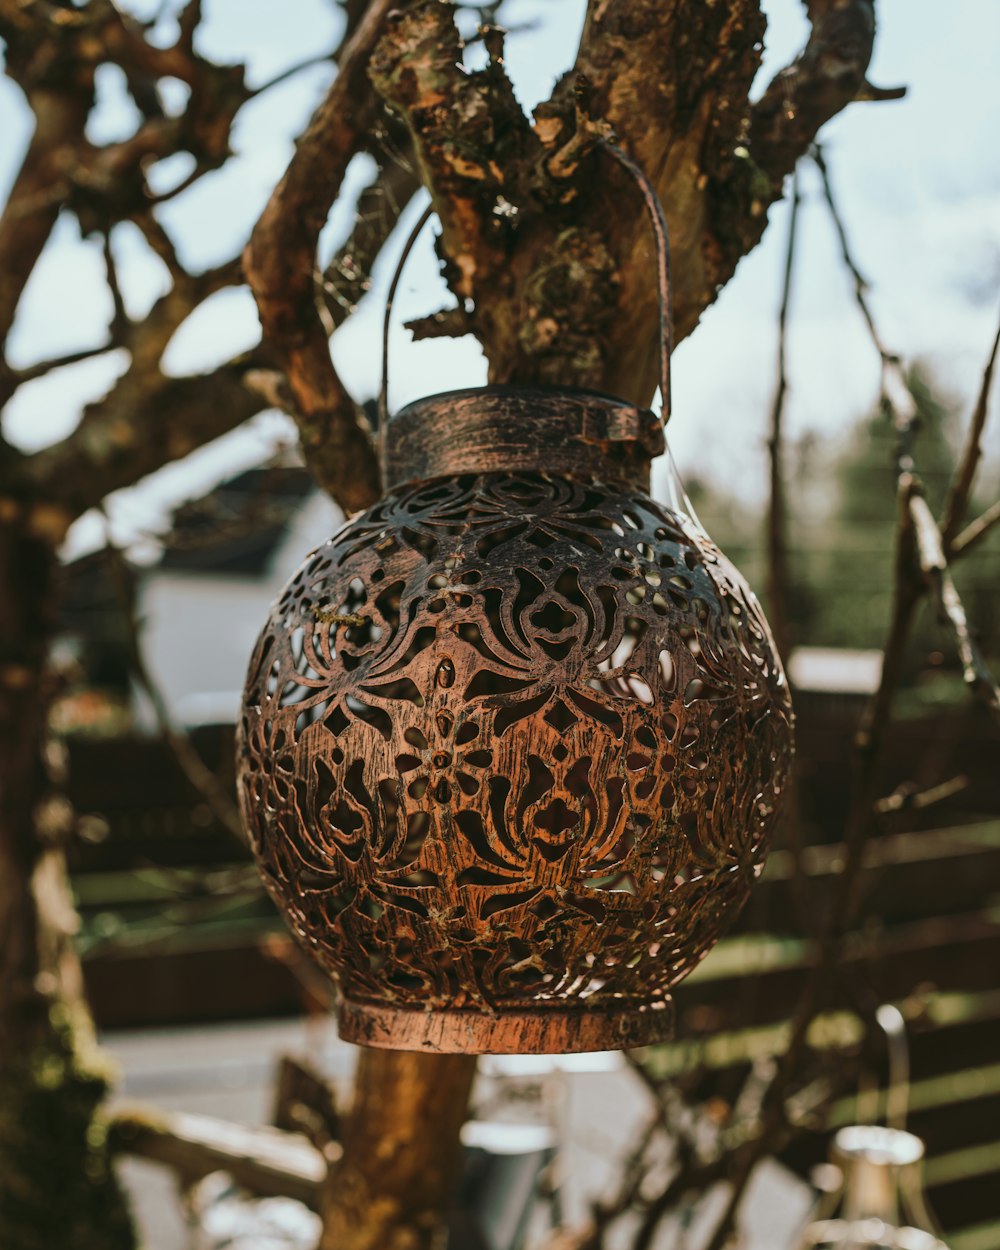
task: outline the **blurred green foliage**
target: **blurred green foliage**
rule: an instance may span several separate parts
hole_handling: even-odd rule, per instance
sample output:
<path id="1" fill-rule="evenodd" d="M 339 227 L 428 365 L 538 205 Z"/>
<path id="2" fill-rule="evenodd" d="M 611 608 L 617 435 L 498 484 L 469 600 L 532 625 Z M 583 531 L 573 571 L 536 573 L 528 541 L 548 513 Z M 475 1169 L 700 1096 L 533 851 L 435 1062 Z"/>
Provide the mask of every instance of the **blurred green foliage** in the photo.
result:
<path id="1" fill-rule="evenodd" d="M 884 642 L 891 606 L 895 541 L 898 524 L 896 485 L 896 431 L 882 409 L 875 409 L 854 426 L 844 439 L 834 441 L 808 435 L 787 447 L 786 464 L 790 582 L 787 592 L 795 645 L 853 648 L 880 648 Z M 915 453 L 916 467 L 934 512 L 939 516 L 962 442 L 967 413 L 941 394 L 924 368 L 916 366 L 908 376 L 919 414 Z M 709 532 L 761 593 L 766 585 L 765 509 L 742 505 L 704 479 L 687 484 L 697 513 Z M 954 567 L 955 581 L 987 657 L 1000 658 L 1000 538 L 994 534 Z M 957 668 L 951 636 L 925 604 L 910 650 L 911 675 L 928 667 L 946 670 Z M 966 520 L 972 520 L 993 498 L 974 497 Z M 987 466 L 979 481 L 996 478 L 995 467 Z"/>

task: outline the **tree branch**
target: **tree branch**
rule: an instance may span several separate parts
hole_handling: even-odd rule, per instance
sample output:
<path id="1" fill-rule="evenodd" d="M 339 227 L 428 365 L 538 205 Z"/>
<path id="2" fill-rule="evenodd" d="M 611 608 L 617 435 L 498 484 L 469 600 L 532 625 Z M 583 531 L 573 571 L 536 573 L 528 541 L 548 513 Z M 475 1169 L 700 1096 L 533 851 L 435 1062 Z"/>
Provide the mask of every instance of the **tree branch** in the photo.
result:
<path id="1" fill-rule="evenodd" d="M 326 1159 L 303 1135 L 272 1128 L 251 1128 L 210 1117 L 130 1105 L 115 1114 L 108 1127 L 111 1152 L 136 1156 L 167 1165 L 188 1185 L 215 1171 L 225 1171 L 240 1185 L 256 1195 L 292 1197 L 316 1210 L 328 1161 L 339 1153 L 334 1145 L 327 1146 L 330 1155 Z"/>
<path id="2" fill-rule="evenodd" d="M 880 402 L 891 418 L 897 434 L 897 470 L 899 474 L 910 472 L 913 467 L 912 443 L 916 432 L 917 408 L 900 358 L 886 347 L 878 331 L 868 299 L 868 284 L 855 261 L 847 236 L 845 225 L 834 194 L 829 171 L 821 149 L 817 146 L 813 150 L 813 159 L 820 173 L 824 198 L 830 213 L 837 236 L 843 263 L 853 278 L 855 299 L 880 359 Z"/>
<path id="3" fill-rule="evenodd" d="M 377 115 L 378 104 L 365 79 L 371 52 L 393 0 L 373 0 L 341 55 L 338 75 L 300 140 L 293 159 L 255 227 L 244 257 L 245 272 L 259 307 L 264 335 L 286 373 L 295 401 L 303 450 L 311 470 L 348 513 L 369 505 L 379 494 L 379 474 L 374 448 L 359 411 L 336 374 L 330 356 L 327 330 L 317 309 L 316 244 L 347 167 Z"/>
<path id="4" fill-rule="evenodd" d="M 65 172 L 66 153 L 81 142 L 92 99 L 92 75 L 85 75 L 82 83 L 70 74 L 63 87 L 28 88 L 28 99 L 35 116 L 35 130 L 0 220 L 0 355 L 5 345 L 21 295 L 54 226 L 69 187 Z"/>
<path id="5" fill-rule="evenodd" d="M 1000 720 L 1000 690 L 972 634 L 964 607 L 953 581 L 946 556 L 943 538 L 918 481 L 910 479 L 907 493 L 908 505 L 913 523 L 920 566 L 941 618 L 949 624 L 954 635 L 965 681 L 970 690 Z"/>
<path id="6" fill-rule="evenodd" d="M 833 0 L 810 7 L 815 26 L 807 50 L 766 97 L 755 127 L 746 94 L 758 66 L 763 25 L 758 0 L 739 0 L 732 5 L 690 6 L 674 0 L 607 0 L 591 5 L 574 69 L 537 111 L 530 131 L 508 88 L 497 39 L 488 40 L 490 66 L 473 74 L 461 70 L 461 48 L 447 6 L 424 0 L 408 7 L 381 41 L 371 69 L 375 85 L 407 121 L 442 225 L 447 279 L 461 307 L 473 300 L 470 325 L 483 345 L 494 381 L 593 385 L 646 404 L 656 386 L 655 290 L 650 280 L 650 253 L 641 200 L 627 180 L 592 151 L 595 137 L 609 128 L 653 180 L 667 208 L 674 245 L 677 337 L 687 333 L 764 229 L 767 205 L 781 195 L 782 176 L 811 143 L 819 126 L 863 89 L 874 29 L 872 0 Z M 792 92 L 795 125 L 770 105 Z"/>
<path id="7" fill-rule="evenodd" d="M 469 73 L 462 69 L 462 45 L 451 6 L 424 0 L 397 14 L 372 57 L 371 76 L 376 89 L 406 121 L 441 223 L 448 281 L 461 300 L 474 299 L 506 263 L 503 221 L 495 213 L 497 198 L 509 179 L 516 178 L 523 146 L 534 142 L 526 119 L 515 99 L 501 63 L 491 59 L 489 69 Z"/>
<path id="8" fill-rule="evenodd" d="M 949 489 L 941 524 L 941 535 L 946 553 L 951 547 L 964 518 L 970 497 L 977 468 L 982 455 L 982 436 L 988 415 L 989 397 L 994 370 L 1000 345 L 1000 325 L 998 327 L 983 375 L 978 397 L 966 435 L 966 441 L 959 465 Z"/>
<path id="9" fill-rule="evenodd" d="M 147 664 L 142 643 L 142 628 L 138 616 L 133 577 L 123 554 L 112 542 L 108 533 L 106 545 L 126 622 L 128 663 L 134 679 L 150 701 L 162 737 L 191 786 L 198 792 L 217 821 L 243 846 L 247 845 L 246 836 L 235 801 L 218 778 L 204 762 L 188 736 L 175 725 L 162 692 Z"/>
<path id="10" fill-rule="evenodd" d="M 43 360 L 22 369 L 13 369 L 0 364 L 0 407 L 2 407 L 21 386 L 45 376 L 51 372 L 106 354 L 119 346 L 115 342 L 110 341 L 99 345 Z"/>
<path id="11" fill-rule="evenodd" d="M 990 532 L 1000 521 L 1000 500 L 992 505 L 974 521 L 967 526 L 952 542 L 950 552 L 952 560 L 966 554 L 988 536 Z"/>
<path id="12" fill-rule="evenodd" d="M 180 378 L 154 377 L 124 389 L 120 383 L 105 399 L 90 407 L 77 430 L 60 443 L 17 462 L 5 487 L 11 494 L 47 501 L 44 506 L 58 513 L 49 529 L 57 542 L 74 519 L 99 503 L 111 492 L 125 487 L 230 430 L 269 406 L 267 398 L 247 384 L 247 377 L 261 362 L 253 352 L 240 360 L 230 362 L 209 373 Z"/>
<path id="13" fill-rule="evenodd" d="M 794 267 L 797 226 L 801 197 L 796 173 L 793 182 L 787 244 L 783 275 L 782 295 L 779 315 L 778 378 L 771 414 L 771 429 L 768 443 L 770 467 L 770 488 L 767 521 L 768 577 L 768 614 L 779 655 L 787 662 L 790 645 L 788 613 L 788 567 L 786 501 L 783 459 L 783 422 L 787 392 L 787 325 Z"/>
<path id="14" fill-rule="evenodd" d="M 576 67 L 592 85 L 591 110 L 611 123 L 634 157 L 654 181 L 668 214 L 674 253 L 675 312 L 678 340 L 692 329 L 705 306 L 714 299 L 714 272 L 721 256 L 712 221 L 712 202 L 720 185 L 741 179 L 746 156 L 738 153 L 746 132 L 749 86 L 759 66 L 764 23 L 757 0 L 714 7 L 613 0 L 591 10 Z M 622 271 L 622 299 L 633 334 L 650 343 L 649 327 L 655 323 L 654 301 L 648 276 L 649 246 L 638 213 L 621 213 L 633 234 Z M 655 384 L 650 359 L 642 367 L 647 399 Z M 648 65 L 658 65 L 660 73 L 650 75 Z M 639 38 L 631 37 L 637 21 Z M 640 317 L 647 330 L 639 332 Z"/>
<path id="15" fill-rule="evenodd" d="M 821 126 L 864 93 L 872 94 L 865 77 L 872 52 L 876 27 L 874 0 L 808 0 L 806 5 L 812 28 L 807 45 L 793 63 L 777 74 L 751 112 L 750 150 L 756 164 L 777 184 L 793 169 L 796 161 L 809 147 Z"/>
<path id="16" fill-rule="evenodd" d="M 355 220 L 351 235 L 329 264 L 323 275 L 323 293 L 327 314 L 334 329 L 339 328 L 353 312 L 369 288 L 372 269 L 382 248 L 398 222 L 403 211 L 421 185 L 420 174 L 413 161 L 407 131 L 389 118 L 377 134 L 369 149 L 381 159 L 378 175 L 364 190 L 358 200 Z"/>

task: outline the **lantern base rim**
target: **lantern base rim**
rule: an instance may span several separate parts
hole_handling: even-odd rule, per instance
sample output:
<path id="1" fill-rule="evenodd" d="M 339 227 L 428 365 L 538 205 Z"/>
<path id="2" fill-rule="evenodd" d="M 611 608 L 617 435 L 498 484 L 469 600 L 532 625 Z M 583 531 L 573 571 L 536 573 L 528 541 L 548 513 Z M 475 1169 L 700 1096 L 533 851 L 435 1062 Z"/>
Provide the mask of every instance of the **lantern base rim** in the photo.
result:
<path id="1" fill-rule="evenodd" d="M 666 997 L 652 1006 L 630 1006 L 608 1011 L 581 1006 L 573 1010 L 553 1008 L 491 1012 L 472 1010 L 420 1010 L 342 1000 L 338 1010 L 338 1029 L 341 1040 L 364 1046 L 430 1053 L 505 1054 L 561 1054 L 625 1049 L 668 1041 L 674 1035 L 675 1013 L 672 1000 Z"/>

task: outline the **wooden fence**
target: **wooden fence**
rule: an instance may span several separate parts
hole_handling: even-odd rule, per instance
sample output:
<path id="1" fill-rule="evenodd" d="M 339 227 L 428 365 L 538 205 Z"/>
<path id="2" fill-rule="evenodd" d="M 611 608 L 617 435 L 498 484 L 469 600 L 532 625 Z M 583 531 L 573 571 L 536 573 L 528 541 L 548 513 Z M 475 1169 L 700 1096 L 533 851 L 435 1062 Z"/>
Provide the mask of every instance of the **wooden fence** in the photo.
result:
<path id="1" fill-rule="evenodd" d="M 887 815 L 885 832 L 869 844 L 862 881 L 865 905 L 836 979 L 829 1011 L 816 1025 L 810 1043 L 853 1056 L 863 1047 L 875 1063 L 878 1057 L 852 1009 L 860 993 L 869 1004 L 897 1001 L 911 1021 L 912 1072 L 911 1126 L 928 1144 L 927 1177 L 931 1202 L 956 1250 L 998 1250 L 1000 1239 L 1000 736 L 976 711 L 903 722 L 894 729 L 883 792 L 911 779 L 926 786 L 963 773 L 970 782 L 944 804 Z M 73 869 L 83 919 L 86 978 L 100 1025 L 121 1028 L 294 1014 L 316 1004 L 316 983 L 292 952 L 278 917 L 256 884 L 245 848 L 216 823 L 158 740 L 78 740 L 71 743 L 71 797 L 79 812 L 94 813 Z M 814 951 L 803 935 L 803 907 L 814 920 L 830 897 L 843 855 L 838 838 L 846 797 L 852 709 L 806 702 L 800 707 L 801 817 L 808 899 L 800 898 L 790 849 L 778 845 L 738 926 L 676 993 L 679 1040 L 656 1055 L 661 1069 L 703 1083 L 706 1064 L 715 1090 L 736 1090 L 749 1068 L 779 1054 Z M 825 1155 L 831 1129 L 853 1118 L 855 1102 L 848 1096 L 834 1107 L 833 1123 L 796 1141 L 784 1161 L 802 1173 Z M 202 731 L 196 741 L 204 759 L 224 777 L 232 779 L 232 730 Z"/>

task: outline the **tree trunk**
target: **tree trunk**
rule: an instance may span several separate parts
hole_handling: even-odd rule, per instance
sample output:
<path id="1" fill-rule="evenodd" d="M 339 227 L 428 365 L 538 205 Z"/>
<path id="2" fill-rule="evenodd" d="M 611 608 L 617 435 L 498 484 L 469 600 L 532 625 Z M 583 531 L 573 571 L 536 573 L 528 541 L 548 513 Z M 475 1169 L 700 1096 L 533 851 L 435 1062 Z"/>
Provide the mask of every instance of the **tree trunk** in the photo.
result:
<path id="1" fill-rule="evenodd" d="M 51 631 L 55 553 L 44 526 L 47 510 L 0 499 L 0 1244 L 6 1250 L 129 1250 L 135 1243 L 125 1201 L 110 1167 L 103 1126 L 96 1114 L 109 1085 L 97 1052 L 73 941 L 77 921 L 67 880 L 64 843 L 73 815 L 50 781 L 51 754 L 47 741 L 47 652 Z"/>
<path id="2" fill-rule="evenodd" d="M 355 1081 L 354 1103 L 344 1131 L 342 1163 L 331 1171 L 324 1200 L 324 1231 L 319 1250 L 429 1250 L 443 1243 L 442 1214 L 450 1206 L 461 1157 L 459 1133 L 464 1121 L 476 1066 L 476 1056 L 425 1054 L 364 1049 L 361 1053 Z"/>

